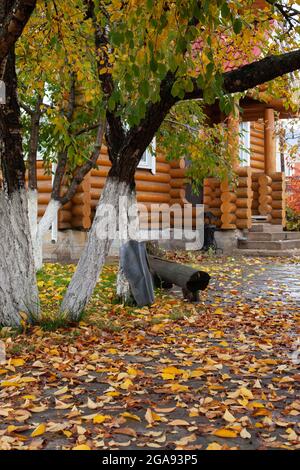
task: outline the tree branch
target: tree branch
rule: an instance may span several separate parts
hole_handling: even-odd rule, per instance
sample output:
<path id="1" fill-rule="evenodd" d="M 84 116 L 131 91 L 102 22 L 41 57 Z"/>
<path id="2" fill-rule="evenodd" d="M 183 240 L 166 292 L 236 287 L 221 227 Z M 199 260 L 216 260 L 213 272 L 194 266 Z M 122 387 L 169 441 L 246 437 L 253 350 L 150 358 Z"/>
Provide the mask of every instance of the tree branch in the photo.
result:
<path id="1" fill-rule="evenodd" d="M 34 112 L 34 110 L 33 110 L 28 106 L 24 103 L 22 102 L 20 102 L 20 106 L 29 116 L 33 116 Z"/>
<path id="2" fill-rule="evenodd" d="M 225 92 L 229 94 L 246 91 L 264 83 L 268 82 L 276 78 L 300 69 L 300 49 L 295 51 L 278 55 L 273 55 L 246 65 L 232 71 L 223 74 L 224 81 L 223 88 Z M 193 99 L 198 99 L 203 97 L 203 91 L 197 84 L 196 78 L 194 80 L 194 90 L 185 94 L 184 100 Z"/>
<path id="3" fill-rule="evenodd" d="M 65 195 L 59 199 L 62 205 L 64 205 L 72 199 L 75 194 L 78 187 L 80 185 L 84 178 L 89 172 L 96 164 L 100 154 L 105 128 L 105 122 L 101 122 L 103 123 L 98 124 L 98 131 L 96 141 L 93 152 L 91 158 L 87 160 L 85 164 L 76 168 L 73 175 L 72 181 Z"/>
<path id="4" fill-rule="evenodd" d="M 108 101 L 114 90 L 114 84 L 110 70 L 109 50 L 111 46 L 109 42 L 107 29 L 101 25 L 98 22 L 95 10 L 95 4 L 94 0 L 84 0 L 87 7 L 87 18 L 90 18 L 93 22 L 95 38 L 95 45 L 97 57 L 98 74 L 99 78 L 106 102 Z M 119 151 L 125 140 L 125 131 L 120 118 L 113 112 L 107 110 L 106 115 L 107 128 L 106 131 L 106 139 L 110 157 L 112 160 Z M 109 21 L 109 17 L 103 5 L 100 8 L 107 21 Z M 99 55 L 99 51 L 101 51 L 102 55 Z"/>
<path id="5" fill-rule="evenodd" d="M 13 4 L 2 25 L 0 29 L 0 64 L 21 35 L 36 5 L 36 0 L 16 0 Z"/>

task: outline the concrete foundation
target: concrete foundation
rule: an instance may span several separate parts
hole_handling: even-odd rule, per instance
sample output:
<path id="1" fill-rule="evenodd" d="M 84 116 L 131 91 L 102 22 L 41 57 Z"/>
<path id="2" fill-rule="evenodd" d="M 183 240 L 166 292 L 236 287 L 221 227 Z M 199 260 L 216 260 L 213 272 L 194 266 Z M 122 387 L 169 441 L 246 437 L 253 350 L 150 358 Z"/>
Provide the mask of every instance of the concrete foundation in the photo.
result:
<path id="1" fill-rule="evenodd" d="M 69 230 L 59 231 L 57 243 L 52 243 L 51 238 L 51 232 L 49 231 L 44 240 L 43 249 L 43 259 L 47 262 L 51 262 L 74 263 L 78 261 L 87 239 L 88 233 L 83 231 Z M 143 241 L 153 240 L 154 241 L 158 241 L 158 246 L 165 250 L 192 250 L 190 251 L 200 250 L 203 245 L 203 237 L 200 235 L 195 236 L 195 232 L 186 232 L 184 239 L 179 239 L 172 229 L 170 234 L 169 232 L 154 231 L 150 234 L 145 231 L 140 231 L 140 239 Z M 120 243 L 118 239 L 113 242 L 110 254 L 112 257 L 119 256 L 119 249 Z"/>
<path id="2" fill-rule="evenodd" d="M 238 240 L 244 237 L 243 231 L 238 229 L 234 229 L 236 230 L 219 230 L 215 232 L 215 238 L 217 243 L 218 249 L 222 250 L 222 254 L 227 255 L 231 255 L 234 253 L 238 246 Z"/>

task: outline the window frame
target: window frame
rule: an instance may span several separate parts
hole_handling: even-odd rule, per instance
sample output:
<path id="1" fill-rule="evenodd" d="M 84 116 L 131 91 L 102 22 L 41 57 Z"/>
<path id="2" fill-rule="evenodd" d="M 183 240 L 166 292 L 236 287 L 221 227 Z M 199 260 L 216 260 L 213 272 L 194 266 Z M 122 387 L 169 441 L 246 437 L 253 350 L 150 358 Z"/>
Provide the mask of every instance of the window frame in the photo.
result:
<path id="1" fill-rule="evenodd" d="M 245 122 L 240 122 L 239 127 L 240 136 L 239 139 L 239 155 L 240 163 L 242 167 L 246 167 L 251 165 L 251 122 L 249 121 L 243 121 Z"/>
<path id="2" fill-rule="evenodd" d="M 138 169 L 142 169 L 151 170 L 152 174 L 156 174 L 156 138 L 154 138 L 152 142 L 148 148 L 146 149 L 138 166 Z"/>

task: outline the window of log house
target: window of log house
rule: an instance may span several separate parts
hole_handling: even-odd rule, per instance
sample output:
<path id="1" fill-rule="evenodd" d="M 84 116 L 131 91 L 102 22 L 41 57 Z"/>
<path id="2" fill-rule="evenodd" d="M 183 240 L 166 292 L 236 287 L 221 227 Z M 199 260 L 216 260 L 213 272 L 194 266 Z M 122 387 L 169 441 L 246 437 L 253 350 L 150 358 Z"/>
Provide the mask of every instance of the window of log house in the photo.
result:
<path id="1" fill-rule="evenodd" d="M 250 122 L 243 122 L 241 123 L 240 124 L 240 139 L 239 137 L 240 143 L 240 162 L 241 166 L 250 166 Z"/>
<path id="2" fill-rule="evenodd" d="M 143 156 L 138 166 L 138 168 L 143 169 L 149 169 L 154 174 L 156 174 L 156 139 L 154 138 L 152 142 L 148 148 L 143 155 Z"/>

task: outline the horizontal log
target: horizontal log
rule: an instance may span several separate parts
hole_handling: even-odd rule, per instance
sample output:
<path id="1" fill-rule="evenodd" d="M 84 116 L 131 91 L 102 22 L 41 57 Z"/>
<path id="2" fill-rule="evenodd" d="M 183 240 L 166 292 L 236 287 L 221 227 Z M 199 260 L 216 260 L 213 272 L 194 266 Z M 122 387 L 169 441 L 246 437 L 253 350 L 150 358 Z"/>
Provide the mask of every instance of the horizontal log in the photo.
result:
<path id="1" fill-rule="evenodd" d="M 249 177 L 239 177 L 238 182 L 238 188 L 246 187 L 250 188 L 252 183 L 251 176 L 247 176 Z"/>
<path id="2" fill-rule="evenodd" d="M 207 178 L 204 180 L 204 184 L 209 186 L 213 188 L 219 188 L 221 183 L 219 179 L 217 178 Z"/>
<path id="3" fill-rule="evenodd" d="M 91 225 L 91 218 L 83 217 L 85 218 L 79 217 L 73 217 L 72 220 L 72 228 L 82 228 L 86 230 L 90 229 Z"/>
<path id="4" fill-rule="evenodd" d="M 185 179 L 177 178 L 179 179 L 171 179 L 171 186 L 173 189 L 176 188 L 181 188 L 185 186 L 187 182 Z"/>
<path id="5" fill-rule="evenodd" d="M 272 194 L 272 190 L 271 186 L 260 186 L 259 191 L 259 195 L 261 196 L 270 195 Z"/>
<path id="6" fill-rule="evenodd" d="M 164 202 L 169 203 L 170 201 L 170 194 L 164 194 L 162 193 L 158 194 L 147 192 L 141 192 L 137 193 L 137 200 L 140 202 L 155 202 L 162 203 Z"/>
<path id="7" fill-rule="evenodd" d="M 259 204 L 258 210 L 259 210 L 260 215 L 267 215 L 271 214 L 272 207 L 270 206 L 272 205 L 264 204 Z"/>
<path id="8" fill-rule="evenodd" d="M 281 191 L 272 191 L 272 199 L 275 200 L 282 200 L 283 196 L 283 192 Z"/>
<path id="9" fill-rule="evenodd" d="M 97 188 L 101 189 L 103 188 L 106 181 L 107 180 L 103 177 L 101 177 L 91 176 L 91 187 L 93 188 Z"/>
<path id="10" fill-rule="evenodd" d="M 172 179 L 179 178 L 185 178 L 186 176 L 186 169 L 184 168 L 178 168 L 174 169 L 174 168 L 170 170 L 170 175 Z"/>
<path id="11" fill-rule="evenodd" d="M 38 193 L 38 204 L 41 205 L 46 205 L 50 202 L 51 198 L 51 193 Z"/>
<path id="12" fill-rule="evenodd" d="M 272 209 L 271 213 L 272 217 L 272 218 L 277 219 L 284 219 L 285 215 L 285 210 L 283 209 Z"/>
<path id="13" fill-rule="evenodd" d="M 247 198 L 241 199 L 240 198 L 236 200 L 235 204 L 237 208 L 246 208 L 250 209 L 252 205 L 252 199 L 248 198 L 249 199 L 245 199 Z"/>
<path id="14" fill-rule="evenodd" d="M 250 187 L 241 187 L 236 189 L 236 194 L 237 198 L 247 198 L 247 199 L 252 197 L 253 196 L 253 192 Z"/>
<path id="15" fill-rule="evenodd" d="M 109 172 L 108 166 L 104 168 L 94 169 L 91 172 L 91 176 L 98 177 L 102 177 L 106 178 Z"/>
<path id="16" fill-rule="evenodd" d="M 262 171 L 264 170 L 265 166 L 264 162 L 262 162 L 254 160 L 251 159 L 251 167 L 254 169 Z"/>
<path id="17" fill-rule="evenodd" d="M 210 206 L 210 212 L 216 217 L 221 217 L 222 213 L 220 208 L 211 208 Z"/>
<path id="18" fill-rule="evenodd" d="M 38 181 L 38 192 L 43 193 L 51 193 L 52 191 L 52 182 L 50 181 Z"/>
<path id="19" fill-rule="evenodd" d="M 260 176 L 264 174 L 265 173 L 259 172 L 254 172 L 252 175 L 252 183 L 257 182 L 258 182 Z"/>
<path id="20" fill-rule="evenodd" d="M 149 256 L 149 262 L 150 270 L 155 280 L 155 284 L 159 283 L 162 287 L 167 283 L 169 286 L 174 284 L 191 292 L 196 292 L 200 290 L 205 290 L 209 284 L 210 278 L 209 274 L 203 271 L 200 271 L 189 266 L 184 265 L 161 259 L 153 256 Z"/>
<path id="21" fill-rule="evenodd" d="M 66 211 L 60 210 L 58 214 L 58 221 L 61 222 L 71 222 L 72 218 L 72 213 L 70 211 Z"/>
<path id="22" fill-rule="evenodd" d="M 272 223 L 270 224 L 276 225 L 280 225 L 284 227 L 286 223 L 285 217 L 284 219 L 279 218 L 281 219 L 278 219 L 272 218 L 270 222 Z"/>
<path id="23" fill-rule="evenodd" d="M 234 213 L 236 210 L 236 204 L 229 202 L 223 202 L 221 205 L 221 210 L 223 214 L 226 213 Z"/>
<path id="24" fill-rule="evenodd" d="M 270 178 L 271 178 L 273 182 L 284 181 L 285 179 L 285 173 L 279 172 L 274 173 L 270 174 Z"/>
<path id="25" fill-rule="evenodd" d="M 222 203 L 227 202 L 235 203 L 236 199 L 237 199 L 237 195 L 235 193 L 231 192 L 223 192 L 221 195 L 221 199 Z"/>
<path id="26" fill-rule="evenodd" d="M 95 210 L 98 205 L 99 200 L 93 199 L 91 201 L 91 209 L 92 211 Z"/>
<path id="27" fill-rule="evenodd" d="M 258 179 L 260 186 L 270 186 L 272 182 L 272 178 L 270 176 L 263 174 L 264 175 L 260 175 Z"/>
<path id="28" fill-rule="evenodd" d="M 252 144 L 251 142 L 251 158 L 254 155 L 256 155 L 260 157 L 260 158 L 264 160 L 264 146 L 262 146 L 253 142 Z"/>
<path id="29" fill-rule="evenodd" d="M 210 207 L 215 208 L 220 208 L 222 203 L 220 198 L 214 198 L 216 199 L 212 199 L 210 205 Z"/>
<path id="30" fill-rule="evenodd" d="M 281 191 L 285 190 L 285 185 L 283 181 L 277 181 L 279 182 L 273 181 L 271 185 L 272 191 Z"/>
<path id="31" fill-rule="evenodd" d="M 151 174 L 153 173 L 147 170 L 138 170 L 135 175 L 135 180 L 138 181 L 147 181 L 152 182 L 165 183 L 170 185 L 171 178 L 170 174 L 165 173 L 161 173 Z"/>
<path id="32" fill-rule="evenodd" d="M 264 140 L 263 135 L 259 133 L 256 133 L 251 135 L 250 143 L 251 145 L 251 150 L 253 146 L 256 146 L 262 149 L 264 149 Z"/>
<path id="33" fill-rule="evenodd" d="M 73 216 L 80 216 L 84 217 L 88 216 L 89 217 L 91 213 L 91 210 L 90 205 L 75 205 L 77 206 L 73 206 L 72 211 Z"/>
<path id="34" fill-rule="evenodd" d="M 251 217 L 251 209 L 249 208 L 238 208 L 235 213 L 238 220 L 239 219 L 250 219 Z"/>
<path id="35" fill-rule="evenodd" d="M 251 175 L 251 167 L 247 166 L 245 167 L 240 167 L 235 170 L 235 173 L 240 177 L 246 177 Z"/>
<path id="36" fill-rule="evenodd" d="M 182 169 L 186 167 L 186 165 L 184 159 L 180 159 L 176 160 L 173 160 L 169 161 L 170 167 L 173 169 L 180 168 Z"/>
<path id="37" fill-rule="evenodd" d="M 52 182 L 52 175 L 46 174 L 45 174 L 43 169 L 39 170 L 37 170 L 37 180 L 40 181 L 48 181 Z"/>
<path id="38" fill-rule="evenodd" d="M 274 200 L 273 198 L 272 203 L 272 209 L 284 209 L 285 207 L 285 201 L 283 200 Z"/>
<path id="39" fill-rule="evenodd" d="M 72 198 L 72 202 L 75 206 L 77 205 L 81 205 L 86 203 L 89 204 L 91 199 L 90 195 L 90 191 L 87 195 L 87 193 L 80 192 L 82 193 L 76 193 L 74 197 Z"/>
<path id="40" fill-rule="evenodd" d="M 170 193 L 171 200 L 178 200 L 176 199 L 184 200 L 186 194 L 185 189 L 181 188 L 171 188 Z"/>
<path id="41" fill-rule="evenodd" d="M 59 222 L 58 225 L 59 230 L 68 230 L 73 228 L 72 224 L 69 222 Z"/>
<path id="42" fill-rule="evenodd" d="M 236 222 L 236 227 L 239 229 L 250 229 L 252 225 L 252 223 L 251 219 L 237 219 Z"/>
<path id="43" fill-rule="evenodd" d="M 237 224 L 223 223 L 222 222 L 221 227 L 224 230 L 233 230 L 237 228 L 236 225 Z"/>
<path id="44" fill-rule="evenodd" d="M 226 225 L 230 224 L 234 224 L 236 220 L 236 215 L 233 213 L 223 213 L 221 216 L 222 225 L 226 224 Z"/>
<path id="45" fill-rule="evenodd" d="M 214 189 L 212 187 L 208 186 L 204 186 L 203 189 L 203 194 L 206 195 L 212 195 L 214 193 Z"/>

